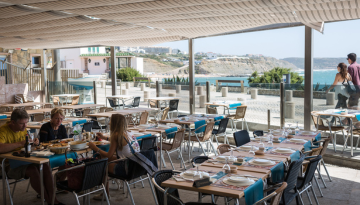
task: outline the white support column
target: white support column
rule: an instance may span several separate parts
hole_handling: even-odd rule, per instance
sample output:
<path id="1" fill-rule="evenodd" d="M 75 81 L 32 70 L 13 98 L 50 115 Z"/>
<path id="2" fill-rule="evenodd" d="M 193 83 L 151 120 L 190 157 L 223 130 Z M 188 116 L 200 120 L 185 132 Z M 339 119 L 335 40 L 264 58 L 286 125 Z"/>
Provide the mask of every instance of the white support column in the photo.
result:
<path id="1" fill-rule="evenodd" d="M 111 46 L 111 72 L 110 70 L 111 74 L 111 79 L 112 91 L 112 95 L 116 95 L 117 84 L 116 81 L 116 58 L 115 47 L 113 46 Z"/>
<path id="2" fill-rule="evenodd" d="M 43 98 L 44 102 L 49 102 L 48 94 L 47 90 L 48 92 L 47 77 L 47 60 L 46 51 L 48 50 L 44 49 L 43 50 L 43 75 L 41 81 L 42 79 L 42 87 L 44 90 L 43 94 Z"/>
<path id="3" fill-rule="evenodd" d="M 313 109 L 313 35 L 312 28 L 307 26 L 305 26 L 305 52 L 304 67 L 305 73 L 304 77 L 305 81 L 304 98 L 304 129 L 306 130 L 310 130 L 312 122 L 311 115 L 311 113 Z"/>
<path id="4" fill-rule="evenodd" d="M 191 38 L 187 41 L 189 41 L 189 48 L 188 46 L 189 52 L 189 107 L 190 114 L 194 114 L 195 112 L 195 81 L 194 77 L 195 73 L 194 60 L 194 39 Z"/>

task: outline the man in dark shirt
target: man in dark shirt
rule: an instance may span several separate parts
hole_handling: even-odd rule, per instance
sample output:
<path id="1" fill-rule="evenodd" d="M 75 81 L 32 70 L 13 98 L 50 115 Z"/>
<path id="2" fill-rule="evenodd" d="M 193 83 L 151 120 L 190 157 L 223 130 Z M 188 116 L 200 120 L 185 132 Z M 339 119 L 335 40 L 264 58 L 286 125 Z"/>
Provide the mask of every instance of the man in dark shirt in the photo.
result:
<path id="1" fill-rule="evenodd" d="M 348 104 L 349 107 L 356 106 L 358 105 L 358 103 L 360 95 L 360 65 L 356 63 L 356 55 L 355 53 L 351 53 L 347 55 L 347 59 L 350 65 L 348 67 L 348 72 L 351 76 L 352 77 L 352 81 L 357 91 L 355 94 L 351 95 L 350 96 Z"/>

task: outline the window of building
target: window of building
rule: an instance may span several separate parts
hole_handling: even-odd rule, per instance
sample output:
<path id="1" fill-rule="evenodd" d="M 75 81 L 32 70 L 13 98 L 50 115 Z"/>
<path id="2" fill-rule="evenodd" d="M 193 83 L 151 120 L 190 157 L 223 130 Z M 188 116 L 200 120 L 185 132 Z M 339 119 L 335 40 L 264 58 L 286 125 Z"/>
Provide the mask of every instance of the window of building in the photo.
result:
<path id="1" fill-rule="evenodd" d="M 91 47 L 88 47 L 88 53 L 91 53 Z"/>
<path id="2" fill-rule="evenodd" d="M 95 62 L 94 65 L 96 66 L 100 66 L 100 62 Z"/>
<path id="3" fill-rule="evenodd" d="M 40 64 L 40 56 L 35 56 L 33 57 L 32 58 L 32 64 L 38 64 L 36 65 Z"/>
<path id="4" fill-rule="evenodd" d="M 92 47 L 92 50 L 94 54 L 95 52 L 95 47 Z"/>
<path id="5" fill-rule="evenodd" d="M 99 53 L 99 47 L 95 48 L 97 49 L 97 53 Z"/>

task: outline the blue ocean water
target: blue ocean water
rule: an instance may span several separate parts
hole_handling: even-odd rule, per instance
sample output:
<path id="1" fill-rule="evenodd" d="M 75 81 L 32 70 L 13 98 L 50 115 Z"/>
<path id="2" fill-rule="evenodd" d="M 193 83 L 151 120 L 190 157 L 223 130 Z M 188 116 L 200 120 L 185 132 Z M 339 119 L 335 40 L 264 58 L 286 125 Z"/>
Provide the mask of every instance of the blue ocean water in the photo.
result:
<path id="1" fill-rule="evenodd" d="M 315 84 L 319 83 L 322 85 L 331 85 L 333 82 L 335 78 L 335 76 L 338 71 L 336 70 L 317 70 L 313 71 L 313 84 Z M 216 80 L 244 80 L 244 85 L 247 86 L 248 86 L 248 77 L 211 77 L 205 78 L 207 77 L 202 77 L 200 78 L 195 78 L 195 80 L 198 83 L 205 84 L 207 80 L 208 82 L 209 80 L 210 84 L 216 84 Z M 298 73 L 303 76 L 304 74 L 304 72 L 302 71 Z M 230 85 L 239 86 L 239 84 L 227 84 Z"/>

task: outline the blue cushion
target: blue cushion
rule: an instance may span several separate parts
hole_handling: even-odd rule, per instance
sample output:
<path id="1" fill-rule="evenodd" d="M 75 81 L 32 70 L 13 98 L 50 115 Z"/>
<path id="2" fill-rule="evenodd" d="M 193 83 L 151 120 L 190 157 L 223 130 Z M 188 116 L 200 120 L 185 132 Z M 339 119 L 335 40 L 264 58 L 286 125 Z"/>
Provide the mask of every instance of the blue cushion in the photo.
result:
<path id="1" fill-rule="evenodd" d="M 206 126 L 204 126 L 201 128 L 197 130 L 197 128 L 201 127 L 201 126 L 206 124 L 206 121 L 204 120 L 200 120 L 202 121 L 198 121 L 194 122 L 195 126 L 195 133 L 201 133 L 205 131 Z"/>
<path id="2" fill-rule="evenodd" d="M 0 119 L 6 119 L 7 117 L 7 115 L 0 115 Z"/>
<path id="3" fill-rule="evenodd" d="M 77 124 L 75 123 L 82 124 L 83 124 L 87 122 L 87 121 L 88 120 L 85 119 L 81 120 L 73 121 L 72 124 L 74 126 Z"/>
<path id="4" fill-rule="evenodd" d="M 219 125 L 220 124 L 220 120 L 219 122 L 215 122 L 224 118 L 224 116 L 218 116 L 220 117 L 216 117 L 214 118 L 215 124 L 215 125 Z"/>
<path id="5" fill-rule="evenodd" d="M 271 171 L 271 178 L 272 182 L 277 183 L 277 182 L 281 182 L 283 180 L 284 176 L 284 166 L 283 162 L 278 163 L 276 166 L 275 166 L 270 169 Z"/>

